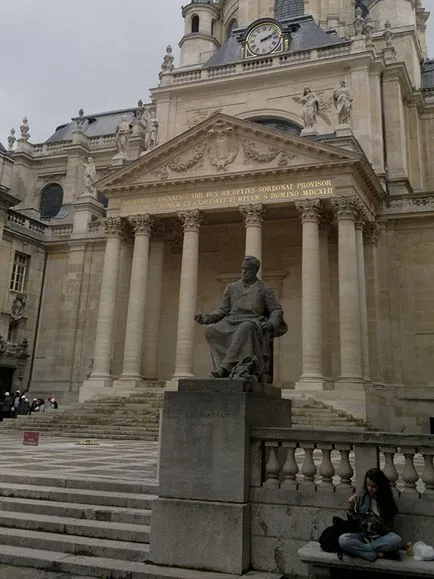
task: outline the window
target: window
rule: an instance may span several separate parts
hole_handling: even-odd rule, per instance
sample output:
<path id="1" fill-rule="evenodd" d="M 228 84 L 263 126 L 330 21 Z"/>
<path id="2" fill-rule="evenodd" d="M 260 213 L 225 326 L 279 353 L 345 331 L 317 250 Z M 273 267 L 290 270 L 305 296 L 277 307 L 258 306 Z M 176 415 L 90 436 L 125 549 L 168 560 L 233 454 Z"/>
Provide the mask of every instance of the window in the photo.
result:
<path id="1" fill-rule="evenodd" d="M 57 184 L 51 184 L 46 186 L 43 190 L 41 195 L 40 206 L 41 219 L 49 219 L 57 216 L 62 205 L 63 201 L 63 190 L 61 186 Z"/>
<path id="2" fill-rule="evenodd" d="M 16 343 L 18 339 L 18 328 L 19 324 L 15 321 L 9 323 L 7 341 L 10 343 Z"/>
<path id="3" fill-rule="evenodd" d="M 275 20 L 283 20 L 287 18 L 290 18 L 304 15 L 304 0 L 275 0 Z"/>
<path id="4" fill-rule="evenodd" d="M 198 33 L 199 31 L 199 25 L 200 23 L 199 16 L 195 15 L 192 17 L 191 24 L 191 32 L 194 33 Z"/>
<path id="5" fill-rule="evenodd" d="M 234 29 L 238 28 L 238 23 L 236 18 L 232 18 L 227 26 L 226 33 L 226 38 L 228 38 L 231 36 Z"/>
<path id="6" fill-rule="evenodd" d="M 28 271 L 30 259 L 30 256 L 19 252 L 15 252 L 14 260 L 11 279 L 10 286 L 10 290 L 18 292 L 23 292 L 27 281 Z"/>
<path id="7" fill-rule="evenodd" d="M 251 119 L 252 121 L 262 125 L 288 133 L 296 136 L 300 135 L 302 128 L 296 124 L 286 120 L 277 118 L 260 118 L 258 119 Z"/>

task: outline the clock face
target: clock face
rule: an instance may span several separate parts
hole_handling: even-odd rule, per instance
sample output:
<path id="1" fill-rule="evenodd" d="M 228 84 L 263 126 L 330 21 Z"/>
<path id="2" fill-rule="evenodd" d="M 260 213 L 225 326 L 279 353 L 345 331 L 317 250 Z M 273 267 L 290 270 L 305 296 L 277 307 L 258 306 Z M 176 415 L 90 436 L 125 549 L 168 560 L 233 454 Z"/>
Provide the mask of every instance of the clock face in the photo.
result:
<path id="1" fill-rule="evenodd" d="M 282 37 L 280 28 L 275 23 L 261 23 L 251 30 L 247 39 L 247 46 L 251 53 L 258 56 L 269 54 L 275 51 L 281 44 Z"/>

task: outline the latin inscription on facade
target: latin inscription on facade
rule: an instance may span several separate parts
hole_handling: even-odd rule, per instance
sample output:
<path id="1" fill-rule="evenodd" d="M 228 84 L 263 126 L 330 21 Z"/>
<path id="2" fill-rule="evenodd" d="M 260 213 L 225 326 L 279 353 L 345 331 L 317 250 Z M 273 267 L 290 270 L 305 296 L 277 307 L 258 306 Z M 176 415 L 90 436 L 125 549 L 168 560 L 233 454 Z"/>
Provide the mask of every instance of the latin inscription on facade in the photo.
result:
<path id="1" fill-rule="evenodd" d="M 121 215 L 129 215 L 141 213 L 157 213 L 172 212 L 180 210 L 213 208 L 217 208 L 254 203 L 277 203 L 292 199 L 330 197 L 334 196 L 335 188 L 332 180 L 312 180 L 293 184 L 293 183 L 260 186 L 213 191 L 191 192 L 145 196 L 138 199 L 126 199 L 121 201 Z"/>

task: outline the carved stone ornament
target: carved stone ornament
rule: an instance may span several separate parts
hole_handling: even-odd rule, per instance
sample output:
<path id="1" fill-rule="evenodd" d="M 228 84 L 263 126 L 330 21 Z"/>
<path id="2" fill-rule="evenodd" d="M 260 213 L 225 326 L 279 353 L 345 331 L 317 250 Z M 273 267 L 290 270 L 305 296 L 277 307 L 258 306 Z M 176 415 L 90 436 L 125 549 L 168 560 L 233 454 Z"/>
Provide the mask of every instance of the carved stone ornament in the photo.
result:
<path id="1" fill-rule="evenodd" d="M 351 197 L 340 197 L 335 199 L 331 199 L 330 202 L 336 213 L 338 220 L 346 219 L 350 219 L 355 220 L 358 208 L 358 199 Z"/>
<path id="2" fill-rule="evenodd" d="M 261 204 L 257 204 L 255 205 L 252 204 L 248 205 L 240 206 L 239 209 L 243 217 L 244 221 L 246 227 L 253 225 L 262 225 L 265 214 L 265 207 Z"/>
<path id="3" fill-rule="evenodd" d="M 28 141 L 30 137 L 29 126 L 27 117 L 24 117 L 22 123 L 20 127 L 21 137 L 22 140 Z"/>
<path id="4" fill-rule="evenodd" d="M 128 217 L 128 221 L 136 235 L 138 234 L 142 234 L 150 236 L 151 233 L 153 220 L 149 214 L 142 214 Z"/>
<path id="5" fill-rule="evenodd" d="M 180 173 L 188 171 L 194 168 L 202 167 L 205 153 L 205 149 L 202 145 L 194 148 L 189 155 L 181 155 L 177 157 L 172 161 L 154 170 L 152 174 L 158 177 L 159 179 L 164 180 L 168 179 L 170 174 L 169 170 L 176 173 Z"/>
<path id="6" fill-rule="evenodd" d="M 320 217 L 320 212 L 321 204 L 319 199 L 308 199 L 310 200 L 299 201 L 295 202 L 296 209 L 300 212 L 302 223 L 310 221 L 318 222 Z"/>
<path id="7" fill-rule="evenodd" d="M 276 146 L 271 146 L 264 150 L 259 151 L 256 147 L 255 142 L 243 137 L 241 144 L 244 155 L 244 162 L 246 163 L 250 161 L 258 163 L 269 163 L 275 160 L 280 154 L 281 156 L 278 165 L 281 166 L 287 166 L 290 160 L 296 159 L 296 155 L 285 151 L 283 148 Z"/>
<path id="8" fill-rule="evenodd" d="M 214 127 L 208 131 L 208 145 L 207 149 L 210 162 L 219 170 L 226 171 L 228 166 L 232 164 L 238 155 L 239 147 L 239 140 L 235 132 L 233 127 L 228 126 L 224 121 L 218 121 Z"/>
<path id="9" fill-rule="evenodd" d="M 11 151 L 13 150 L 14 144 L 16 140 L 15 134 L 15 130 L 13 127 L 10 131 L 10 135 L 8 137 L 8 150 Z"/>
<path id="10" fill-rule="evenodd" d="M 189 232 L 199 232 L 202 218 L 199 210 L 192 210 L 190 211 L 182 211 L 177 213 L 179 219 L 180 219 L 183 229 L 184 233 Z"/>
<path id="11" fill-rule="evenodd" d="M 370 243 L 377 245 L 379 236 L 381 231 L 381 228 L 377 221 L 367 221 L 365 225 L 363 232 L 364 242 L 368 244 Z"/>
<path id="12" fill-rule="evenodd" d="M 219 108 L 215 109 L 198 110 L 194 111 L 187 121 L 187 128 L 191 128 L 196 125 L 200 123 L 214 115 L 221 112 L 223 108 Z"/>
<path id="13" fill-rule="evenodd" d="M 5 354 L 7 350 L 8 345 L 6 340 L 0 334 L 0 355 Z"/>
<path id="14" fill-rule="evenodd" d="M 104 219 L 105 236 L 110 237 L 122 237 L 125 233 L 125 227 L 124 220 L 120 217 L 114 218 L 110 217 Z"/>
<path id="15" fill-rule="evenodd" d="M 17 322 L 23 317 L 26 303 L 26 296 L 22 294 L 18 294 L 13 301 L 11 308 L 10 317 L 13 322 Z"/>

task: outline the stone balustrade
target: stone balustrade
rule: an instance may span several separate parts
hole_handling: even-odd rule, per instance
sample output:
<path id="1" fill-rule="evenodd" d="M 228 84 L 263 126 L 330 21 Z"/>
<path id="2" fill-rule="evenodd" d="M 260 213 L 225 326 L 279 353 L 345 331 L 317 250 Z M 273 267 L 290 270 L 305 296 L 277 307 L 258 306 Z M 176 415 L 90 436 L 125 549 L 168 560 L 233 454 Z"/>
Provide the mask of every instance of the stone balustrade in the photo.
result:
<path id="1" fill-rule="evenodd" d="M 47 226 L 39 221 L 31 218 L 27 216 L 13 210 L 9 210 L 8 215 L 8 225 L 23 228 L 38 234 L 45 235 L 46 230 Z"/>
<path id="2" fill-rule="evenodd" d="M 73 231 L 73 225 L 71 224 L 60 224 L 58 225 L 53 225 L 49 227 L 49 231 L 47 233 L 48 236 L 52 238 L 60 238 L 67 237 L 71 235 Z"/>
<path id="3" fill-rule="evenodd" d="M 279 493 L 289 490 L 298 505 L 305 496 L 309 501 L 313 500 L 311 491 L 330 494 L 348 495 L 354 487 L 360 488 L 366 470 L 378 466 L 383 469 L 391 482 L 398 502 L 404 504 L 406 512 L 419 512 L 421 505 L 429 503 L 434 495 L 434 437 L 426 435 L 409 435 L 401 434 L 330 431 L 306 431 L 287 429 L 263 429 L 253 429 L 251 442 L 253 447 L 254 467 L 252 473 L 252 489 L 259 491 L 258 497 L 264 489 L 268 497 L 270 490 Z"/>
<path id="4" fill-rule="evenodd" d="M 187 71 L 175 71 L 171 76 L 172 80 L 172 84 L 182 84 L 201 81 L 226 76 L 241 74 L 257 70 L 261 70 L 270 68 L 274 66 L 282 66 L 289 65 L 333 57 L 351 54 L 353 48 L 351 42 L 346 42 L 335 46 L 329 46 L 287 54 L 277 54 L 269 57 L 256 59 L 248 60 L 234 64 L 225 64 L 221 66 L 207 69 L 195 69 Z"/>

